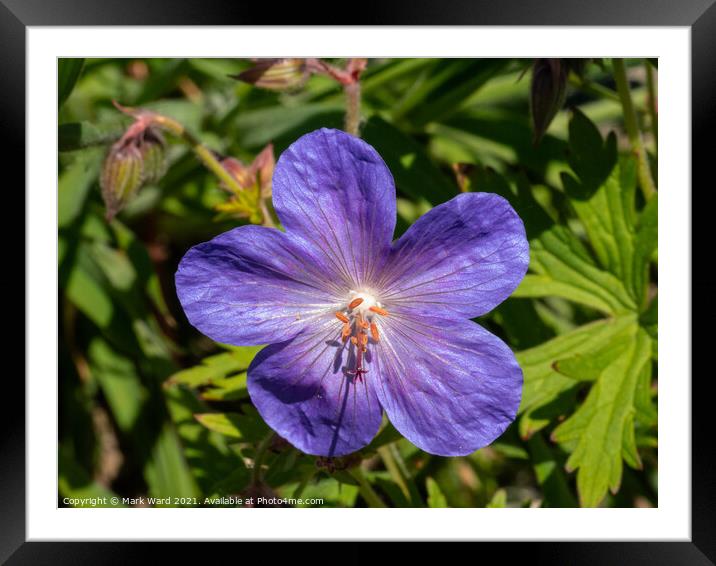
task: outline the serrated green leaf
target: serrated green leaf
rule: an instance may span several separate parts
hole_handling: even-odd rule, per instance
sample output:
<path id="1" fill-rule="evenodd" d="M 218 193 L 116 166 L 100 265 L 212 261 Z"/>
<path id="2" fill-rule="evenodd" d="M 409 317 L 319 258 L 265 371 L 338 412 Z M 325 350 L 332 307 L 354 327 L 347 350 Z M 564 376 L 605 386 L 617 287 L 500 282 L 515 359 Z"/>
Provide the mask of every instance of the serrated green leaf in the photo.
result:
<path id="1" fill-rule="evenodd" d="M 605 368 L 592 388 L 586 400 L 571 417 L 558 426 L 553 433 L 554 440 L 566 446 L 572 452 L 567 462 L 568 470 L 578 470 L 577 483 L 582 507 L 596 507 L 609 489 L 614 493 L 618 490 L 622 475 L 622 461 L 627 451 L 627 462 L 635 462 L 639 457 L 635 453 L 633 434 L 634 399 L 638 379 L 645 365 L 650 363 L 651 341 L 645 331 L 634 325 L 633 337 L 625 353 Z"/>
<path id="2" fill-rule="evenodd" d="M 637 180 L 635 159 L 630 155 L 617 160 L 615 136 L 611 134 L 605 142 L 595 125 L 577 110 L 569 124 L 570 164 L 577 177 L 566 173 L 562 175 L 563 186 L 572 206 L 585 229 L 589 242 L 601 266 L 619 279 L 634 301 L 634 309 L 643 306 L 646 293 L 648 263 L 657 243 L 657 202 L 654 198 L 638 216 L 635 207 Z"/>
<path id="3" fill-rule="evenodd" d="M 633 298 L 628 294 L 621 281 L 615 276 L 597 267 L 580 241 L 565 226 L 554 226 L 531 243 L 531 252 L 530 268 L 534 273 L 528 274 L 514 293 L 515 297 L 533 297 L 557 296 L 589 306 L 607 314 L 616 314 L 622 312 L 635 310 L 636 306 Z"/>
<path id="4" fill-rule="evenodd" d="M 556 371 L 554 364 L 558 361 L 574 356 L 577 351 L 583 355 L 596 351 L 600 351 L 616 337 L 635 324 L 635 315 L 627 315 L 616 318 L 603 320 L 580 327 L 573 331 L 555 338 L 539 346 L 517 353 L 517 359 L 523 369 L 524 381 L 522 400 L 519 411 L 522 416 L 519 423 L 520 435 L 526 438 L 548 425 L 557 416 L 562 415 L 574 405 L 569 400 L 570 393 L 578 384 L 573 377 L 567 377 Z"/>

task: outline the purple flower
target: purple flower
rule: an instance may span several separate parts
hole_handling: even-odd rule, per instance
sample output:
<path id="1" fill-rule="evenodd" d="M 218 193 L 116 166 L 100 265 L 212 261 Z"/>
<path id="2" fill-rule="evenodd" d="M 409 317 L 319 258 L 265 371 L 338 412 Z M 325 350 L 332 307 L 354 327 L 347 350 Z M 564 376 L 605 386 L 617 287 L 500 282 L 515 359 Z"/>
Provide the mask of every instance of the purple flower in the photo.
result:
<path id="1" fill-rule="evenodd" d="M 257 226 L 241 226 L 187 251 L 176 274 L 177 293 L 190 322 L 213 340 L 236 345 L 270 344 L 255 357 L 248 371 L 249 396 L 266 422 L 279 434 L 307 454 L 341 456 L 367 445 L 379 430 L 384 410 L 395 427 L 409 440 L 426 452 L 448 456 L 468 454 L 496 439 L 515 418 L 521 396 L 522 372 L 508 346 L 470 319 L 485 314 L 509 296 L 522 279 L 528 266 L 529 250 L 522 221 L 505 199 L 490 193 L 464 193 L 436 207 L 415 222 L 400 239 L 391 244 L 396 220 L 396 199 L 393 179 L 385 163 L 369 144 L 341 131 L 322 129 L 301 137 L 280 156 L 273 178 L 273 204 L 285 231 Z"/>

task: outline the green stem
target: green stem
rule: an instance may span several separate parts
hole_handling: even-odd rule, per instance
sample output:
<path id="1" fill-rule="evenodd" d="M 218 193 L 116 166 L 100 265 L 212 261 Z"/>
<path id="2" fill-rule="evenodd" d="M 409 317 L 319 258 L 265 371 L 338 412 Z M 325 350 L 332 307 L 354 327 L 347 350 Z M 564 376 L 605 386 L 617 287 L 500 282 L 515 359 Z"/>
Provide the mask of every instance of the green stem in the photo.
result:
<path id="1" fill-rule="evenodd" d="M 361 468 L 357 467 L 349 470 L 349 474 L 358 482 L 360 494 L 369 506 L 375 508 L 384 508 L 387 506 L 380 498 L 371 485 L 365 477 Z"/>
<path id="2" fill-rule="evenodd" d="M 648 93 L 647 104 L 650 119 L 650 123 L 654 144 L 654 150 L 657 151 L 658 145 L 658 121 L 657 108 L 656 85 L 653 66 L 647 61 L 645 65 L 647 81 L 647 89 Z"/>
<path id="3" fill-rule="evenodd" d="M 637 159 L 637 173 L 642 191 L 646 200 L 650 200 L 656 193 L 656 188 L 652 177 L 648 159 L 639 128 L 635 108 L 632 100 L 623 59 L 613 59 L 613 70 L 618 92 L 623 110 L 626 131 L 633 151 Z"/>
<path id="4" fill-rule="evenodd" d="M 381 446 L 377 451 L 391 476 L 404 494 L 407 500 L 411 500 L 411 494 L 405 478 L 396 458 L 391 450 L 391 446 Z"/>
<path id="5" fill-rule="evenodd" d="M 361 118 L 360 113 L 361 97 L 360 82 L 357 80 L 354 82 L 344 85 L 344 91 L 346 98 L 346 107 L 345 124 L 344 128 L 347 133 L 358 136 Z"/>
<path id="6" fill-rule="evenodd" d="M 261 440 L 261 441 L 257 447 L 254 459 L 252 473 L 252 484 L 258 484 L 261 480 L 261 469 L 266 451 L 272 440 L 274 435 L 273 431 Z"/>
<path id="7" fill-rule="evenodd" d="M 171 133 L 187 142 L 191 147 L 194 153 L 206 168 L 211 172 L 248 208 L 254 206 L 248 200 L 247 194 L 233 177 L 221 164 L 210 149 L 203 144 L 180 123 L 174 119 L 161 115 L 155 115 L 155 122 Z"/>
<path id="8" fill-rule="evenodd" d="M 573 73 L 570 74 L 569 81 L 571 85 L 587 93 L 603 98 L 617 102 L 621 102 L 618 93 L 609 88 L 597 83 L 590 81 Z"/>

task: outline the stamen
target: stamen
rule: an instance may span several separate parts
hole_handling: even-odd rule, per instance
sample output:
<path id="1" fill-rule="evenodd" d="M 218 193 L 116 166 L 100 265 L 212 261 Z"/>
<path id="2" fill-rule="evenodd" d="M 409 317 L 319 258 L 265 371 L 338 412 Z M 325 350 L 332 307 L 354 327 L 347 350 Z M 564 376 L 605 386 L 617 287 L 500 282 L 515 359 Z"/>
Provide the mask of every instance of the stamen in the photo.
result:
<path id="1" fill-rule="evenodd" d="M 368 341 L 368 337 L 365 333 L 361 332 L 359 335 L 360 342 L 362 347 L 364 347 L 367 345 Z"/>
<path id="2" fill-rule="evenodd" d="M 366 321 L 362 319 L 359 319 L 358 322 L 359 326 L 363 329 L 365 329 L 369 328 L 369 323 Z"/>
<path id="3" fill-rule="evenodd" d="M 376 306 L 372 306 L 368 308 L 371 311 L 382 316 L 388 316 L 388 311 L 382 308 Z"/>
<path id="4" fill-rule="evenodd" d="M 350 325 L 347 321 L 343 326 L 341 338 L 345 340 L 351 333 L 351 327 Z"/>
<path id="5" fill-rule="evenodd" d="M 364 299 L 359 297 L 350 302 L 348 306 L 349 309 L 353 309 L 357 307 L 363 303 Z"/>
<path id="6" fill-rule="evenodd" d="M 335 315 L 337 319 L 344 323 L 349 323 L 349 319 L 346 315 L 341 312 L 336 312 Z"/>
<path id="7" fill-rule="evenodd" d="M 358 340 L 357 340 L 356 336 L 352 336 L 351 338 L 351 342 L 353 345 L 357 345 L 358 344 Z"/>
<path id="8" fill-rule="evenodd" d="M 375 323 L 371 323 L 370 325 L 370 329 L 371 335 L 374 341 L 378 342 L 379 340 L 379 332 L 376 324 Z"/>

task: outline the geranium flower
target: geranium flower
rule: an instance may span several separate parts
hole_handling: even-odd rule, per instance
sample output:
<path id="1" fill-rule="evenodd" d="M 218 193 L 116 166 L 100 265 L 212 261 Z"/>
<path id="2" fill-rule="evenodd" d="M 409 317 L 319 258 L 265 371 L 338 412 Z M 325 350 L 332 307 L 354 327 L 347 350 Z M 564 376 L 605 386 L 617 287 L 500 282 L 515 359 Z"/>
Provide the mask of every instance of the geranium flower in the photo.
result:
<path id="1" fill-rule="evenodd" d="M 470 319 L 485 314 L 509 296 L 522 279 L 528 266 L 529 250 L 522 221 L 505 199 L 490 193 L 464 193 L 436 207 L 416 221 L 396 242 L 392 243 L 396 219 L 396 199 L 393 178 L 379 154 L 366 142 L 340 131 L 321 129 L 301 137 L 280 156 L 273 177 L 273 205 L 285 231 L 259 226 L 240 226 L 187 251 L 175 276 L 178 296 L 190 322 L 213 340 L 236 345 L 269 345 L 260 351 L 248 369 L 248 391 L 263 419 L 280 435 L 306 454 L 339 457 L 368 445 L 381 425 L 383 410 L 399 432 L 423 450 L 440 456 L 466 455 L 494 441 L 515 417 L 521 397 L 522 372 L 508 346 Z"/>

